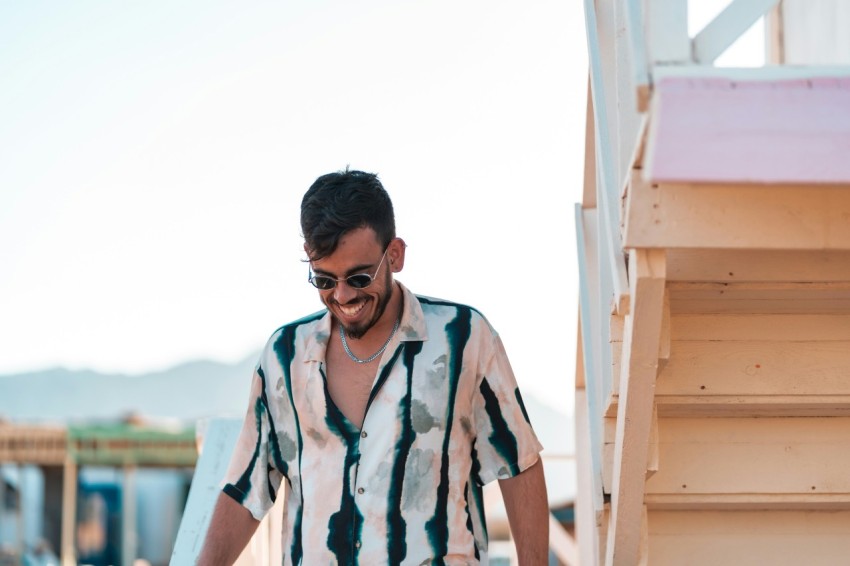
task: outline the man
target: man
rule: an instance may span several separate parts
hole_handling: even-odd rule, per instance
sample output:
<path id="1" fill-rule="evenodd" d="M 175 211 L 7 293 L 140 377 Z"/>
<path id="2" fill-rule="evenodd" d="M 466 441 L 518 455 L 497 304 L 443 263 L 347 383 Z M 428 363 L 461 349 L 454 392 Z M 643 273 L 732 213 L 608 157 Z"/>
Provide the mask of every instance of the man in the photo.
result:
<path id="1" fill-rule="evenodd" d="M 548 510 L 539 444 L 531 428 L 500 339 L 482 315 L 470 307 L 414 295 L 393 278 L 405 265 L 405 243 L 396 236 L 392 204 L 376 175 L 348 170 L 319 177 L 302 199 L 301 220 L 311 281 L 327 309 L 287 325 L 274 333 L 262 353 L 253 378 L 249 409 L 211 523 L 199 564 L 232 564 L 278 495 L 286 491 L 282 544 L 285 564 L 323 565 L 434 564 L 486 564 L 487 541 L 481 485 L 498 478 L 522 566 L 548 563 Z"/>

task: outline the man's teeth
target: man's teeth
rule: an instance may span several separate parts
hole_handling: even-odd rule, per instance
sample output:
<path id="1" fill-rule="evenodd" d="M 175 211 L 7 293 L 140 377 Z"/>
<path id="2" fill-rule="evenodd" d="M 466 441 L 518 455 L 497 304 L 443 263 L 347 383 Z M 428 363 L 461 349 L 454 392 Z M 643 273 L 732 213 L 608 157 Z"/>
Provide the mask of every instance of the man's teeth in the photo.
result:
<path id="1" fill-rule="evenodd" d="M 363 303 L 357 303 L 359 304 L 347 306 L 339 305 L 340 310 L 347 316 L 353 316 L 357 314 L 363 307 Z"/>

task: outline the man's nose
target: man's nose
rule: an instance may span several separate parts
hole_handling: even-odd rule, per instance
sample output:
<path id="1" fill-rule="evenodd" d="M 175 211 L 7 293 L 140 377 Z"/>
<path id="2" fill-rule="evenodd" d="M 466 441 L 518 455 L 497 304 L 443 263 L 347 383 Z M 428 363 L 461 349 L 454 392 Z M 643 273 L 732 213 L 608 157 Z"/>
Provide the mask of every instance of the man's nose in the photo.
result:
<path id="1" fill-rule="evenodd" d="M 344 281 L 339 281 L 334 288 L 333 296 L 336 301 L 341 304 L 345 304 L 357 296 L 357 291 Z"/>

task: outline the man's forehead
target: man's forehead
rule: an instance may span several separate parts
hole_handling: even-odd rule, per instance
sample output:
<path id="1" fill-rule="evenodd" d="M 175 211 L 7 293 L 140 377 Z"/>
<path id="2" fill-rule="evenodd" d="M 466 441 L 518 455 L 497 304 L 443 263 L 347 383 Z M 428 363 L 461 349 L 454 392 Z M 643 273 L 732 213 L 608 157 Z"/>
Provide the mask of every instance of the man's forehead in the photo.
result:
<path id="1" fill-rule="evenodd" d="M 336 248 L 331 254 L 316 260 L 311 260 L 314 269 L 320 269 L 324 271 L 340 273 L 346 273 L 373 266 L 379 260 L 379 256 L 383 251 L 380 243 L 373 229 L 366 227 L 350 231 L 341 237 Z"/>

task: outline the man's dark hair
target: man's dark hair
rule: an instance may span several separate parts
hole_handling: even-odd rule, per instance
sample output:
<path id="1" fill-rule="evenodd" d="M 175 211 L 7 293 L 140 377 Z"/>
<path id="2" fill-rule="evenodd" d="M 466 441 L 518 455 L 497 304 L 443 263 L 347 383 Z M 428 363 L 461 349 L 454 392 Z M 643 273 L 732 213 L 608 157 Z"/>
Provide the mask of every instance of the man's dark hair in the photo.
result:
<path id="1" fill-rule="evenodd" d="M 303 196 L 301 207 L 301 227 L 310 258 L 314 261 L 331 255 L 336 249 L 341 238 L 350 231 L 359 228 L 368 227 L 374 230 L 380 243 L 385 248 L 395 236 L 395 226 L 393 206 L 389 196 L 375 174 L 345 169 L 347 170 L 324 175 L 318 178 Z"/>

